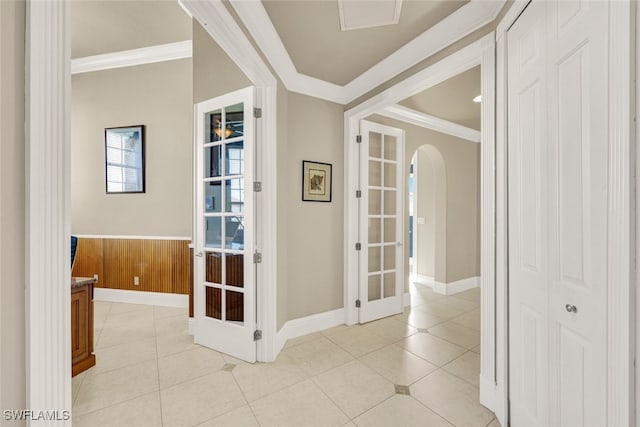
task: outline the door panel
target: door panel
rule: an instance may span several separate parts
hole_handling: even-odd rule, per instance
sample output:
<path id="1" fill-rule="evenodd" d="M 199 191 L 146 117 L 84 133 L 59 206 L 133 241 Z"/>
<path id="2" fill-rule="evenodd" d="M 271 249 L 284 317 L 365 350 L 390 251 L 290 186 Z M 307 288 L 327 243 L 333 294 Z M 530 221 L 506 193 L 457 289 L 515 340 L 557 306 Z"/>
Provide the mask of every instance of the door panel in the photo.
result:
<path id="1" fill-rule="evenodd" d="M 361 302 L 359 319 L 361 323 L 402 312 L 404 257 L 402 245 L 404 205 L 403 191 L 402 164 L 404 145 L 403 134 L 401 130 L 364 121 L 360 124 L 362 134 L 360 179 L 362 195 L 360 206 L 360 238 L 361 242 L 359 298 Z"/>
<path id="2" fill-rule="evenodd" d="M 253 253 L 255 232 L 254 193 L 250 190 L 253 184 L 255 131 L 253 113 L 254 95 L 252 87 L 197 104 L 196 191 L 196 231 L 195 342 L 250 362 L 256 361 L 256 346 L 252 335 L 256 329 L 255 270 L 253 263 L 245 262 L 245 258 Z"/>

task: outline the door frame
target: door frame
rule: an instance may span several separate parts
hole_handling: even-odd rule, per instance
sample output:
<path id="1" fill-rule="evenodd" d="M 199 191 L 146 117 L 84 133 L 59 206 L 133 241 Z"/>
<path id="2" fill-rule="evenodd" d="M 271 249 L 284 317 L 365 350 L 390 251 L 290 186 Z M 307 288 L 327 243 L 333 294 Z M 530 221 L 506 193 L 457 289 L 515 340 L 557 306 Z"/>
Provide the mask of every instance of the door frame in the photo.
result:
<path id="1" fill-rule="evenodd" d="M 634 157 L 635 151 L 635 134 L 640 128 L 633 123 L 636 91 L 633 81 L 638 71 L 635 67 L 635 29 L 640 18 L 636 13 L 636 5 L 631 0 L 621 0 L 609 3 L 609 81 L 609 155 L 608 188 L 610 196 L 608 203 L 608 318 L 607 333 L 608 337 L 607 408 L 608 425 L 634 425 L 636 418 L 635 376 L 634 362 L 636 351 L 636 326 L 635 321 L 636 303 L 635 296 L 636 280 L 635 259 L 640 253 L 636 248 L 636 211 L 635 206 L 637 193 L 634 186 L 639 164 Z M 508 269 L 507 154 L 508 150 L 507 127 L 507 72 L 508 62 L 506 33 L 528 5 L 530 0 L 517 0 L 498 25 L 496 32 L 497 54 L 497 76 L 496 149 L 497 195 L 497 261 L 496 268 L 498 308 L 497 336 L 499 341 L 498 371 L 508 373 Z M 508 387 L 504 397 L 508 399 Z"/>
<path id="2" fill-rule="evenodd" d="M 506 348 L 496 348 L 501 344 L 506 347 L 506 342 L 496 340 L 496 298 L 495 265 L 496 261 L 495 244 L 496 215 L 495 206 L 495 85 L 495 35 L 493 31 L 487 35 L 364 102 L 345 112 L 345 219 L 345 238 L 344 242 L 345 262 L 344 284 L 345 322 L 349 325 L 357 323 L 358 315 L 355 303 L 358 298 L 358 252 L 354 249 L 358 239 L 358 200 L 355 196 L 358 189 L 358 168 L 352 166 L 358 164 L 358 147 L 356 143 L 360 120 L 383 109 L 476 66 L 481 65 L 482 122 L 481 137 L 481 287 L 482 291 L 481 310 L 481 353 L 480 402 L 497 414 L 501 422 L 506 419 L 506 372 L 500 372 L 496 357 Z"/>

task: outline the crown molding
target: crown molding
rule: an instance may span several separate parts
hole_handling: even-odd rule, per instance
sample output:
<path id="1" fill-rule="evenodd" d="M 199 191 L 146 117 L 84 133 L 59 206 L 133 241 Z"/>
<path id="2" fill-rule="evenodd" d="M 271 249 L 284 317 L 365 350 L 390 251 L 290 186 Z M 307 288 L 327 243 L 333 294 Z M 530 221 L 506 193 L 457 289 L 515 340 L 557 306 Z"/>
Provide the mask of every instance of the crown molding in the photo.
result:
<path id="1" fill-rule="evenodd" d="M 409 108 L 397 104 L 385 108 L 377 114 L 387 117 L 432 130 L 470 141 L 476 143 L 480 143 L 481 139 L 481 132 L 431 115 Z"/>
<path id="2" fill-rule="evenodd" d="M 231 5 L 288 90 L 346 105 L 414 65 L 427 58 L 494 20 L 504 4 L 504 0 L 493 1 L 473 0 L 426 31 L 402 47 L 344 86 L 342 86 L 302 74 L 297 71 L 285 47 L 260 0 L 230 0 Z"/>
<path id="3" fill-rule="evenodd" d="M 71 70 L 72 74 L 76 74 L 103 70 L 133 66 L 188 58 L 192 57 L 192 40 L 186 40 L 184 41 L 135 49 L 116 52 L 73 59 L 71 62 Z"/>

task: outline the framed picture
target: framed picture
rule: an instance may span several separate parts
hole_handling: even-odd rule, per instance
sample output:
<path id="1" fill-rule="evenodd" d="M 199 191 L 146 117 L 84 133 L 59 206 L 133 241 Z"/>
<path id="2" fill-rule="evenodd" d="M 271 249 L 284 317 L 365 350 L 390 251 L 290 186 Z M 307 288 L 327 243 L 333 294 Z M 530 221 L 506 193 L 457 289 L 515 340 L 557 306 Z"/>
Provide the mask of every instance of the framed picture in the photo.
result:
<path id="1" fill-rule="evenodd" d="M 145 193 L 145 187 L 144 125 L 138 125 L 134 126 L 105 128 L 105 167 L 106 193 Z"/>
<path id="2" fill-rule="evenodd" d="M 315 162 L 309 161 L 303 161 L 302 201 L 331 202 L 332 198 L 332 165 L 328 163 Z"/>

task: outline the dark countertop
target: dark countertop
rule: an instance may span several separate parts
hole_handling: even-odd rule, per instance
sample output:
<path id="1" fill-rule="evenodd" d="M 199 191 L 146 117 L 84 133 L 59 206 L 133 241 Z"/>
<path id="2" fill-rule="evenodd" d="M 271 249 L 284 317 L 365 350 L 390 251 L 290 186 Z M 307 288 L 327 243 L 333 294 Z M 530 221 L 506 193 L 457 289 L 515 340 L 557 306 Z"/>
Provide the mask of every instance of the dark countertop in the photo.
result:
<path id="1" fill-rule="evenodd" d="M 80 277 L 72 277 L 71 284 L 71 285 L 72 290 L 73 288 L 83 286 L 89 284 L 95 283 L 97 282 L 94 278 Z"/>

